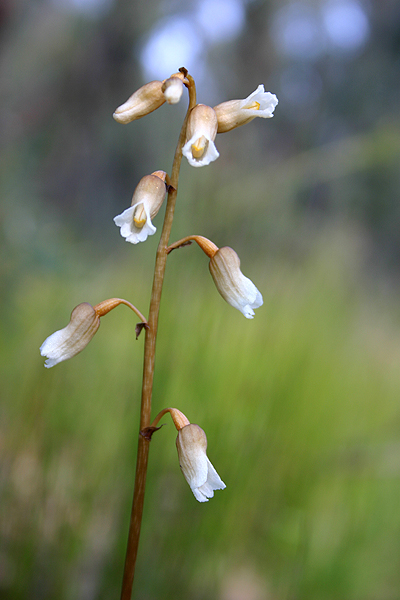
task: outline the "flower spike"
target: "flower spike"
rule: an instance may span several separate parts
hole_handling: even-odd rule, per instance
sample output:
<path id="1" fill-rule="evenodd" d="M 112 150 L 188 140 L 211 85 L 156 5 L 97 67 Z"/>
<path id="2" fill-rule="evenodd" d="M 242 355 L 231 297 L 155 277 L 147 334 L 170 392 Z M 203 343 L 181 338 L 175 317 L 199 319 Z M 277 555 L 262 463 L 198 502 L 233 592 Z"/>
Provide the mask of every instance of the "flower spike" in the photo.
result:
<path id="1" fill-rule="evenodd" d="M 224 133 L 249 122 L 256 117 L 269 118 L 273 117 L 274 110 L 278 103 L 277 97 L 269 92 L 265 92 L 263 85 L 259 85 L 257 89 L 249 96 L 243 100 L 233 100 L 222 103 L 214 107 L 218 122 L 218 133 Z"/>

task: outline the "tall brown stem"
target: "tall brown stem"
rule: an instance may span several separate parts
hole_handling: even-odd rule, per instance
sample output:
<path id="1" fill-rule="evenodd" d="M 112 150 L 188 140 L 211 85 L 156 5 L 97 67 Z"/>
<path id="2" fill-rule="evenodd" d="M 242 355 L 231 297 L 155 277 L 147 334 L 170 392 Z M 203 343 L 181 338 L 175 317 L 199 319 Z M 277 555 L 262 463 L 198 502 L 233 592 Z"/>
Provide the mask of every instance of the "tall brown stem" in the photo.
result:
<path id="1" fill-rule="evenodd" d="M 167 249 L 174 216 L 183 146 L 186 138 L 186 126 L 189 113 L 196 104 L 196 92 L 193 78 L 188 74 L 189 88 L 189 104 L 176 149 L 172 169 L 165 216 L 161 236 L 156 255 L 155 267 L 147 328 L 145 338 L 143 376 L 141 406 L 140 431 L 150 425 L 151 417 L 151 406 L 154 372 L 156 340 L 157 334 L 159 310 L 167 257 Z M 121 600 L 130 600 L 131 596 L 141 527 L 145 490 L 149 448 L 150 441 L 139 434 L 134 494 L 132 508 L 121 595 Z"/>

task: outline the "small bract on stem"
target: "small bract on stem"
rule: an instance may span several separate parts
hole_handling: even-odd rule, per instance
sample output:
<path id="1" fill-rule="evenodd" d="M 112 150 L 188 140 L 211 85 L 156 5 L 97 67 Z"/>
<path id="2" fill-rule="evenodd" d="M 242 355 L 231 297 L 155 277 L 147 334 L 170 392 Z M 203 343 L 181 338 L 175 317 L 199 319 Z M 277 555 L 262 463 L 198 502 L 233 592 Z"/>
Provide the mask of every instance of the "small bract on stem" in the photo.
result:
<path id="1" fill-rule="evenodd" d="M 220 157 L 214 143 L 217 133 L 223 133 L 249 122 L 257 116 L 271 118 L 278 101 L 275 95 L 265 92 L 262 84 L 246 100 L 234 100 L 222 103 L 213 108 L 203 104 L 197 104 L 196 87 L 193 78 L 184 67 L 164 80 L 147 83 L 131 95 L 127 101 L 115 110 L 113 117 L 119 123 L 126 124 L 144 117 L 165 104 L 174 104 L 180 101 L 184 88 L 188 90 L 189 99 L 188 106 L 177 144 L 170 175 L 161 169 L 146 175 L 137 183 L 130 206 L 114 219 L 126 241 L 136 245 L 157 231 L 151 220 L 156 217 L 167 195 L 165 215 L 156 255 L 148 319 L 129 301 L 114 297 L 93 306 L 87 303 L 80 304 L 73 310 L 69 324 L 46 339 L 39 350 L 47 358 L 45 366 L 50 367 L 76 355 L 84 349 L 99 328 L 101 318 L 120 304 L 128 305 L 140 320 L 135 329 L 136 338 L 144 328 L 145 334 L 139 432 L 134 491 L 121 593 L 121 600 L 130 600 L 131 596 L 141 528 L 150 442 L 154 433 L 161 428 L 156 425 L 165 414 L 170 413 L 178 433 L 176 443 L 181 470 L 198 502 L 205 502 L 214 496 L 214 491 L 226 487 L 206 455 L 207 441 L 206 434 L 198 425 L 191 423 L 182 412 L 175 408 L 162 409 L 151 424 L 151 413 L 156 343 L 160 305 L 167 259 L 172 250 L 188 245 L 195 241 L 208 257 L 211 275 L 220 294 L 228 303 L 242 312 L 247 319 L 254 316 L 253 309 L 262 305 L 262 296 L 253 283 L 241 273 L 239 256 L 229 247 L 218 248 L 213 242 L 201 235 L 190 235 L 170 245 L 169 241 L 177 198 L 180 167 L 183 154 L 193 167 L 204 167 Z"/>

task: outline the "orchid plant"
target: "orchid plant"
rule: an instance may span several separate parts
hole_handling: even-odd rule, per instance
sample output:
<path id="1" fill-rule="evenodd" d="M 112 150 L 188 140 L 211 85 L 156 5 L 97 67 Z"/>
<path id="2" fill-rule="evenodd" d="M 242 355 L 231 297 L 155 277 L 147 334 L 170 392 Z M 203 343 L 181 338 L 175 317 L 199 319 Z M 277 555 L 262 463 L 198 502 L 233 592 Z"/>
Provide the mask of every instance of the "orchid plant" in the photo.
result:
<path id="1" fill-rule="evenodd" d="M 254 317 L 254 309 L 262 306 L 263 298 L 253 282 L 241 273 L 239 256 L 229 247 L 218 248 L 212 241 L 200 235 L 190 235 L 172 244 L 169 241 L 177 197 L 179 174 L 182 156 L 186 157 L 190 165 L 197 167 L 205 166 L 220 157 L 215 145 L 216 134 L 227 132 L 258 117 L 271 118 L 278 101 L 275 95 L 265 91 L 262 84 L 245 99 L 228 101 L 212 107 L 197 103 L 194 79 L 184 67 L 164 81 L 153 81 L 143 86 L 115 111 L 113 117 L 117 122 L 125 124 L 143 117 L 167 103 L 172 104 L 178 103 L 186 87 L 190 100 L 177 145 L 170 175 L 160 169 L 140 180 L 133 194 L 131 206 L 114 218 L 122 236 L 132 244 L 143 242 L 157 231 L 151 220 L 157 215 L 167 195 L 165 217 L 156 256 L 151 300 L 147 319 L 130 301 L 118 298 L 107 299 L 94 306 L 84 302 L 73 309 L 69 324 L 46 339 L 39 350 L 46 358 L 45 367 L 49 368 L 76 355 L 84 349 L 98 330 L 101 318 L 120 304 L 128 306 L 140 320 L 136 327 L 136 337 L 145 329 L 144 360 L 138 449 L 133 502 L 122 586 L 121 600 L 129 600 L 131 596 L 138 548 L 142 517 L 150 441 L 161 418 L 169 413 L 178 432 L 176 442 L 180 468 L 198 502 L 205 502 L 212 498 L 215 490 L 223 490 L 225 485 L 206 455 L 207 441 L 206 434 L 198 425 L 191 423 L 181 411 L 175 408 L 164 408 L 151 422 L 151 407 L 158 319 L 167 258 L 172 250 L 196 242 L 210 260 L 209 268 L 216 287 L 223 299 L 249 319 Z"/>

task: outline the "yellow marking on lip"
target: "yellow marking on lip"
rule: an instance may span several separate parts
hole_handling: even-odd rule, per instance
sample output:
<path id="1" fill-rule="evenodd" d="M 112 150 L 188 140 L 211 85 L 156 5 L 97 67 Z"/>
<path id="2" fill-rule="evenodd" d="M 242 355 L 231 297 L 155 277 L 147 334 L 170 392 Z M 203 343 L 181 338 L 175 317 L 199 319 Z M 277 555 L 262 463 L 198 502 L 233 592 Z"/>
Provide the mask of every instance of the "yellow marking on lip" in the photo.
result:
<path id="1" fill-rule="evenodd" d="M 246 109 L 255 110 L 259 110 L 260 108 L 260 103 L 259 103 L 255 101 L 249 105 L 245 107 Z"/>
<path id="2" fill-rule="evenodd" d="M 142 228 L 146 222 L 147 218 L 146 219 L 146 214 L 144 210 L 143 205 L 140 205 L 136 208 L 133 219 L 135 224 L 138 228 Z"/>
<path id="3" fill-rule="evenodd" d="M 206 151 L 208 147 L 209 142 L 205 136 L 201 136 L 195 143 L 191 145 L 192 154 L 194 159 L 199 159 L 203 156 Z"/>

